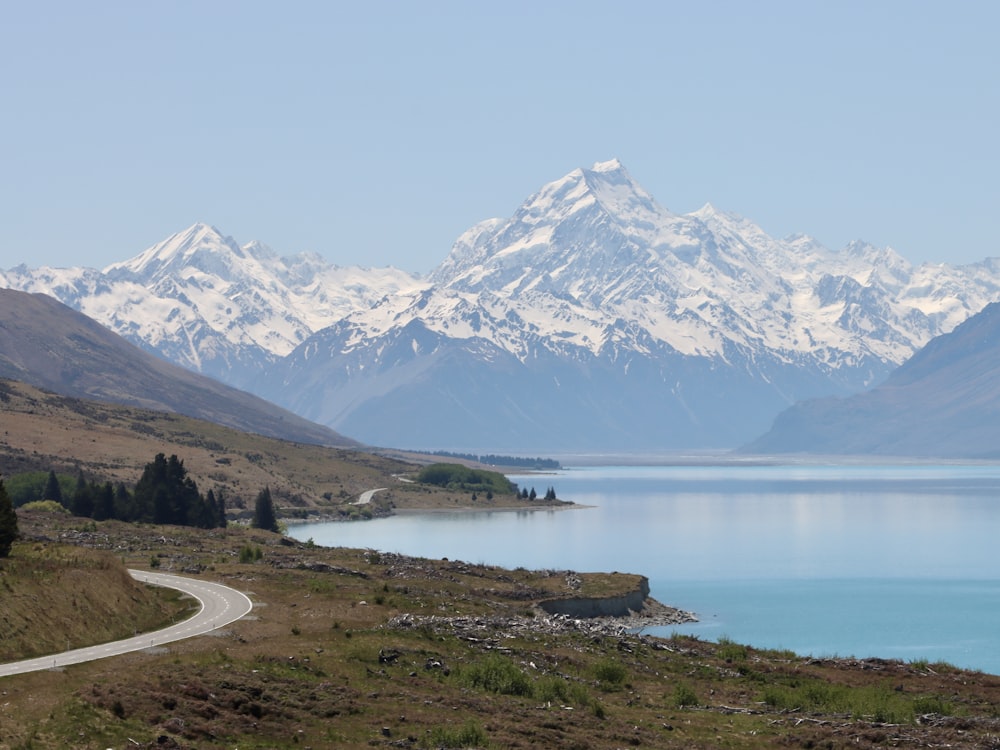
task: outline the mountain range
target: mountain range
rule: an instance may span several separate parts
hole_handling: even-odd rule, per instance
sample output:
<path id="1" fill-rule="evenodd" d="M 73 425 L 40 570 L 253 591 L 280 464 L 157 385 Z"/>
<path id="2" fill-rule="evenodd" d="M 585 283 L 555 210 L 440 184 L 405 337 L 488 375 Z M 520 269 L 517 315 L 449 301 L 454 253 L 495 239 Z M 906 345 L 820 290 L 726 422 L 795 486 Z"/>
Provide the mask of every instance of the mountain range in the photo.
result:
<path id="1" fill-rule="evenodd" d="M 356 442 L 280 408 L 269 402 L 173 364 L 139 349 L 111 331 L 47 295 L 27 293 L 0 288 L 0 378 L 20 381 L 63 395 L 186 415 L 252 433 L 296 442 L 339 447 L 359 447 Z"/>
<path id="2" fill-rule="evenodd" d="M 460 236 L 440 265 L 426 279 L 395 269 L 333 267 L 315 255 L 281 256 L 258 242 L 239 245 L 208 225 L 198 224 L 128 260 L 100 270 L 16 267 L 0 274 L 0 286 L 50 294 L 152 353 L 254 393 L 366 443 L 410 448 L 529 452 L 614 451 L 736 447 L 765 432 L 779 413 L 801 399 L 849 395 L 876 385 L 937 335 L 947 333 L 1000 296 L 1000 259 L 961 266 L 938 264 L 912 265 L 892 249 L 856 242 L 836 252 L 803 234 L 776 240 L 749 220 L 710 206 L 678 215 L 659 205 L 615 159 L 572 171 L 529 197 L 511 218 L 482 221 Z"/>

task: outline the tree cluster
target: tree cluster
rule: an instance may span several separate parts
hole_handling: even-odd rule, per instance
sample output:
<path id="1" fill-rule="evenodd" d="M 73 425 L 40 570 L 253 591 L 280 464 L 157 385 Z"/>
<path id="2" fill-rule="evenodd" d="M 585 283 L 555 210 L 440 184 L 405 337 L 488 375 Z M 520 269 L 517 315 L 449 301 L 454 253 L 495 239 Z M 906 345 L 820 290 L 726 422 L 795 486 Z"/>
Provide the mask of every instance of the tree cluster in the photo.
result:
<path id="1" fill-rule="evenodd" d="M 479 469 L 474 469 L 460 464 L 440 463 L 435 463 L 422 468 L 415 479 L 419 483 L 436 485 L 450 489 L 480 492 L 492 491 L 502 495 L 509 495 L 516 491 L 516 485 L 512 484 L 502 473 Z"/>
<path id="2" fill-rule="evenodd" d="M 435 455 L 450 458 L 457 458 L 494 466 L 511 467 L 539 470 L 558 470 L 562 468 L 560 462 L 556 460 L 538 457 L 526 457 L 490 454 L 479 454 L 455 452 L 439 450 L 431 453 Z"/>
<path id="3" fill-rule="evenodd" d="M 526 499 L 532 501 L 536 500 L 538 496 L 534 486 L 529 490 L 526 488 L 522 488 L 519 493 L 519 494 L 522 499 Z M 556 493 L 553 487 L 549 487 L 544 496 L 544 501 L 553 501 L 557 499 Z"/>
<path id="4" fill-rule="evenodd" d="M 123 484 L 87 482 L 81 471 L 78 476 L 75 490 L 69 498 L 61 490 L 56 475 L 51 471 L 41 499 L 58 501 L 75 515 L 100 520 L 116 519 L 121 521 L 179 525 L 206 528 L 226 527 L 225 501 L 221 492 L 217 494 L 210 489 L 206 496 L 200 493 L 195 482 L 188 476 L 182 461 L 174 454 L 168 458 L 161 452 L 147 465 L 132 492 Z"/>

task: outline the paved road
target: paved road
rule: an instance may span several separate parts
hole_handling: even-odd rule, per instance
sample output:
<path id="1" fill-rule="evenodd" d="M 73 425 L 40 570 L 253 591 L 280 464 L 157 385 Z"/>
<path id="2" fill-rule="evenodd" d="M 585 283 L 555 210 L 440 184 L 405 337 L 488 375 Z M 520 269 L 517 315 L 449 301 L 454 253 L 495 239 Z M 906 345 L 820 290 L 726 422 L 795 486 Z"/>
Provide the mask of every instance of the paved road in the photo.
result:
<path id="1" fill-rule="evenodd" d="M 235 621 L 249 613 L 253 605 L 249 598 L 241 592 L 223 585 L 195 579 L 146 571 L 130 570 L 130 574 L 137 580 L 145 583 L 177 589 L 197 599 L 201 605 L 199 612 L 185 621 L 160 630 L 117 641 L 22 661 L 0 664 L 0 677 L 47 669 L 85 662 L 162 645 L 206 633 Z"/>
<path id="2" fill-rule="evenodd" d="M 378 488 L 365 491 L 360 495 L 358 500 L 351 504 L 355 505 L 364 505 L 370 503 L 375 493 L 386 490 L 388 488 Z"/>

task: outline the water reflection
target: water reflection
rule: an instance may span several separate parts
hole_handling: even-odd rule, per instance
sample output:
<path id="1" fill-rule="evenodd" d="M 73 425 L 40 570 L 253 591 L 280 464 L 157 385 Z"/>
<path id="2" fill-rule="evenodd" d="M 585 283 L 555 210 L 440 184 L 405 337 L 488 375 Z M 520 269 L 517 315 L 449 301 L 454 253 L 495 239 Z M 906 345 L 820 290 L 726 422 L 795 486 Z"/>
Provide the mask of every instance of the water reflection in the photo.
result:
<path id="1" fill-rule="evenodd" d="M 809 653 L 872 655 L 912 654 L 928 646 L 935 652 L 918 654 L 1000 673 L 1000 655 L 988 656 L 1000 617 L 1000 568 L 993 547 L 1000 506 L 1000 467 L 992 466 L 824 466 L 618 467 L 571 470 L 540 477 L 511 477 L 523 486 L 555 486 L 560 496 L 593 507 L 568 511 L 411 514 L 366 522 L 296 526 L 289 533 L 320 544 L 368 548 L 516 567 L 637 572 L 648 576 L 655 597 L 703 615 L 702 632 Z"/>

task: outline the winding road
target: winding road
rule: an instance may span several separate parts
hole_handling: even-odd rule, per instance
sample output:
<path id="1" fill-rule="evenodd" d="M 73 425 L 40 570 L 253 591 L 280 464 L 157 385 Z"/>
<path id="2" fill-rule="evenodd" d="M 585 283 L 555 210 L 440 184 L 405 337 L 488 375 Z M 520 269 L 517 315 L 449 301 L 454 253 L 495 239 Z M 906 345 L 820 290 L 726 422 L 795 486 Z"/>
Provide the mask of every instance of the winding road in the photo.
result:
<path id="1" fill-rule="evenodd" d="M 199 611 L 189 619 L 163 629 L 121 640 L 32 659 L 0 664 L 0 677 L 67 666 L 163 645 L 169 643 L 207 633 L 240 619 L 252 610 L 252 602 L 245 594 L 224 585 L 195 579 L 147 571 L 129 570 L 133 578 L 144 583 L 176 589 L 197 599 L 201 606 Z"/>
<path id="2" fill-rule="evenodd" d="M 353 505 L 364 505 L 370 503 L 375 493 L 384 491 L 388 488 L 378 488 L 365 491 L 360 495 L 358 500 L 351 504 Z"/>

